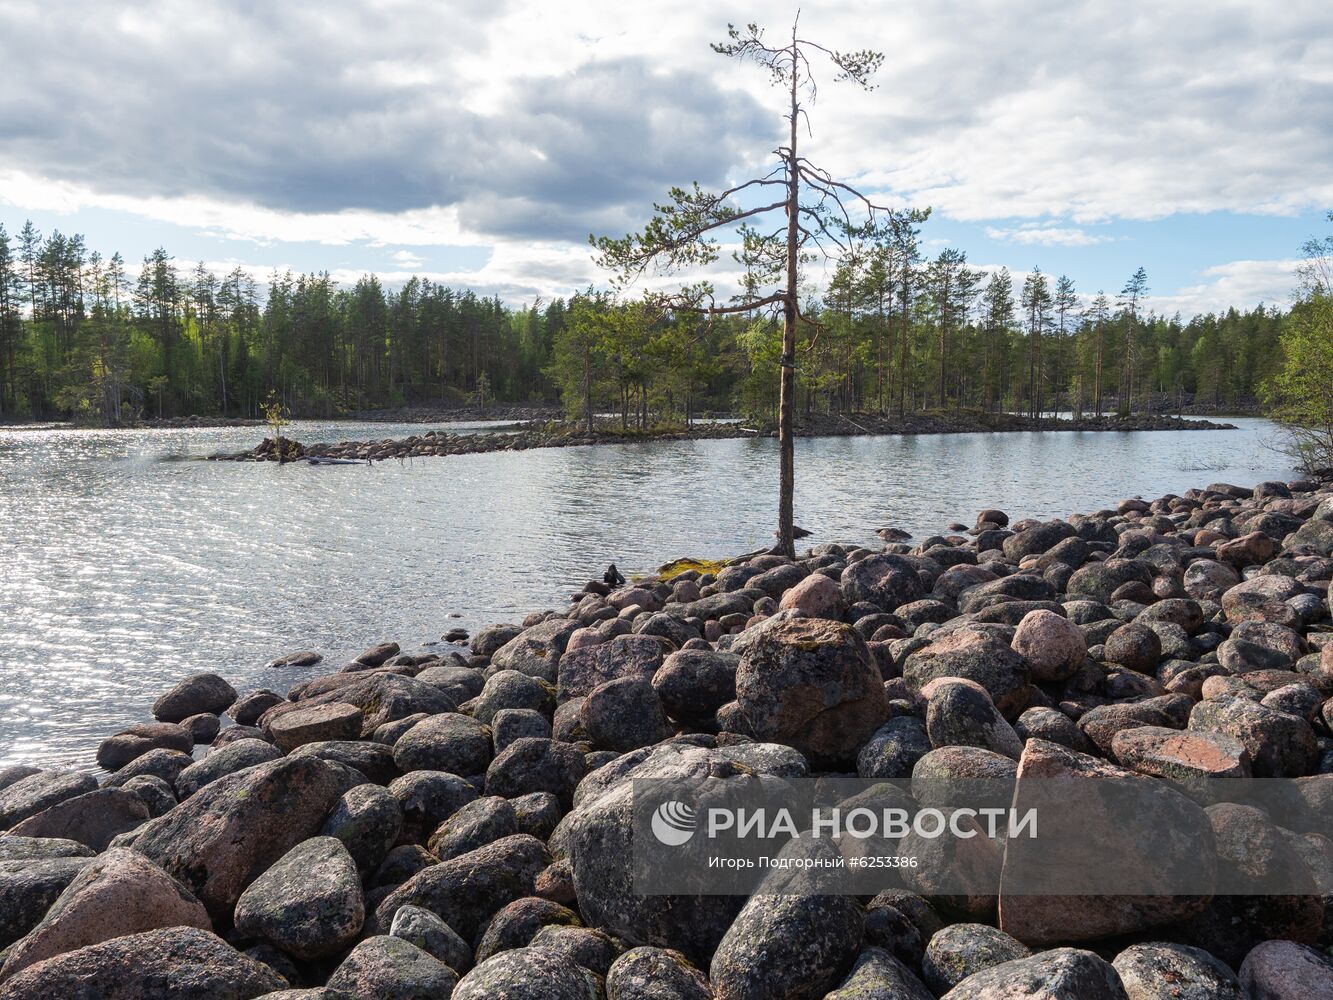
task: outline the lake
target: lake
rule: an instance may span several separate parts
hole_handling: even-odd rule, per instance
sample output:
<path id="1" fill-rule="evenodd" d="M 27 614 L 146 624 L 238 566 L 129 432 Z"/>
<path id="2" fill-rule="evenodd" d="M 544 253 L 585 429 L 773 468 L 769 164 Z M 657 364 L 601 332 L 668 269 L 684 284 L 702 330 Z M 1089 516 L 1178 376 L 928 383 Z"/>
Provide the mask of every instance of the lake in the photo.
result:
<path id="1" fill-rule="evenodd" d="M 266 685 L 280 691 L 380 640 L 394 639 L 410 650 L 458 626 L 471 630 L 565 603 L 568 595 L 614 560 L 627 575 L 684 555 L 722 557 L 771 544 L 776 507 L 777 442 L 745 439 L 548 449 L 329 467 L 180 460 L 252 447 L 263 435 L 262 427 L 148 431 L 0 430 L 0 763 L 34 762 L 88 767 L 98 740 L 133 722 L 146 721 L 154 698 L 188 672 L 218 671 L 242 691 Z M 1259 419 L 1235 419 L 1239 430 L 1198 432 L 1066 432 L 798 439 L 796 520 L 821 540 L 879 544 L 872 531 L 891 524 L 923 537 L 997 506 L 1014 517 L 1063 515 L 1224 480 L 1244 485 L 1293 475 L 1286 459 L 1269 447 L 1275 427 Z M 399 437 L 432 429 L 429 425 L 297 422 L 288 433 L 302 441 Z M 265 670 L 267 659 L 299 648 L 323 652 L 327 662 L 312 670 Z"/>

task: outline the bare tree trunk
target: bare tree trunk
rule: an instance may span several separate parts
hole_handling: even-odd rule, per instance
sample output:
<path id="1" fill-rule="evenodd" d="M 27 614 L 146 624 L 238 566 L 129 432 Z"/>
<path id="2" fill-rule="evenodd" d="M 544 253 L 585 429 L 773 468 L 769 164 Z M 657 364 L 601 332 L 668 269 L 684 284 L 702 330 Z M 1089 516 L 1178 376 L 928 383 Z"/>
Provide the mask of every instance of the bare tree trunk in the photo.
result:
<path id="1" fill-rule="evenodd" d="M 799 181 L 797 150 L 797 126 L 798 118 L 797 85 L 799 66 L 795 31 L 793 26 L 790 108 L 790 143 L 788 165 L 786 293 L 784 303 L 784 320 L 779 399 L 779 438 L 780 460 L 778 547 L 789 558 L 795 558 L 794 533 L 794 358 L 796 339 L 797 309 Z"/>

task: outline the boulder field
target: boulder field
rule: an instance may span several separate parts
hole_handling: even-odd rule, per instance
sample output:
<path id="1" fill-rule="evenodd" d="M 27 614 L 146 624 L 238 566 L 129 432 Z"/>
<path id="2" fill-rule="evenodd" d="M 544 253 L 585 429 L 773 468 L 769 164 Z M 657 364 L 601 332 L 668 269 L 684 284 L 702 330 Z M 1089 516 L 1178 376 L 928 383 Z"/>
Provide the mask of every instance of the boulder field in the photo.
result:
<path id="1" fill-rule="evenodd" d="M 288 653 L 269 662 L 273 689 L 240 691 L 212 672 L 186 677 L 97 752 L 101 775 L 32 765 L 0 768 L 0 1000 L 56 997 L 359 1000 L 482 1000 L 1333 1000 L 1333 608 L 1333 486 L 1304 482 L 1220 485 L 1055 520 L 1014 521 L 997 509 L 915 544 L 817 545 L 794 560 L 766 552 L 612 588 L 593 581 L 567 605 L 417 653 L 383 642 L 330 673 L 317 674 L 318 653 Z M 947 805 L 948 779 L 982 777 L 1008 782 L 1017 808 L 1055 780 L 1082 804 L 1058 822 L 1113 858 L 1137 850 L 1148 882 L 1203 859 L 1217 891 L 1185 895 L 1025 894 L 1013 887 L 1044 872 L 1042 851 L 1018 839 L 964 841 L 946 858 L 972 881 L 942 888 L 927 870 L 888 872 L 877 896 L 833 894 L 798 878 L 754 896 L 636 894 L 632 781 L 783 780 L 843 776 L 900 782 L 921 807 Z M 1281 811 L 1218 796 L 1227 779 L 1281 779 Z M 1112 790 L 1129 787 L 1162 803 L 1170 824 L 1114 813 Z M 1260 862 L 1287 873 L 1279 894 L 1258 883 Z M 896 847 L 928 856 L 943 849 L 911 833 Z"/>

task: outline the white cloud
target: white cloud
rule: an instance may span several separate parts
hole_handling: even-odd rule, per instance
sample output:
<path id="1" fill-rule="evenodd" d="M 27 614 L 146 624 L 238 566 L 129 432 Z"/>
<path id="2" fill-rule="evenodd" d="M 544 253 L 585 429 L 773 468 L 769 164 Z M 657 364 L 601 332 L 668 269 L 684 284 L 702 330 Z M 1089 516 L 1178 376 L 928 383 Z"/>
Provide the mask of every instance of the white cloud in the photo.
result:
<path id="1" fill-rule="evenodd" d="M 393 260 L 407 270 L 412 271 L 418 271 L 422 269 L 426 260 L 417 254 L 407 250 L 399 250 L 391 255 Z"/>
<path id="2" fill-rule="evenodd" d="M 1179 312 L 1186 317 L 1201 313 L 1221 313 L 1230 308 L 1249 309 L 1261 303 L 1282 308 L 1290 304 L 1296 282 L 1295 273 L 1297 260 L 1241 260 L 1205 268 L 1200 275 L 1203 281 L 1180 289 L 1173 294 L 1147 296 L 1145 302 L 1147 308 L 1161 315 L 1169 316 Z"/>
<path id="3" fill-rule="evenodd" d="M 1092 235 L 1079 228 L 1065 228 L 1028 222 L 1016 228 L 1007 228 L 986 227 L 985 232 L 988 237 L 997 241 L 1026 245 L 1077 247 L 1094 245 L 1111 241 L 1112 237 L 1104 235 Z"/>

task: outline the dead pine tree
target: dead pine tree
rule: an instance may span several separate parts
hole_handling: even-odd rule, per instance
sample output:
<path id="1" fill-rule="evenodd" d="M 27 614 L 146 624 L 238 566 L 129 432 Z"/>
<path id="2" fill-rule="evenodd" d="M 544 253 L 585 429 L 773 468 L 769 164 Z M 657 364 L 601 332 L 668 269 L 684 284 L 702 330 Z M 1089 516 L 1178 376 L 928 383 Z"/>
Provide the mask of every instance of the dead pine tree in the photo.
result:
<path id="1" fill-rule="evenodd" d="M 818 335 L 818 323 L 802 313 L 798 296 L 800 263 L 814 254 L 849 253 L 853 242 L 875 225 L 875 214 L 889 212 L 798 153 L 801 126 L 810 134 L 808 106 L 814 103 L 817 90 L 812 58 L 830 63 L 837 79 L 868 90 L 884 55 L 868 50 L 840 52 L 800 36 L 794 21 L 789 41 L 770 45 L 758 25 L 728 26 L 728 40 L 711 46 L 719 54 L 755 63 L 769 72 L 772 84 L 784 91 L 787 140 L 771 153 L 777 161 L 770 171 L 720 192 L 704 191 L 696 181 L 689 189 L 671 188 L 666 204 L 655 204 L 653 216 L 641 232 L 620 238 L 590 237 L 598 264 L 612 272 L 617 286 L 626 287 L 644 275 L 663 275 L 714 263 L 720 255 L 719 231 L 734 233 L 746 221 L 742 239 L 754 282 L 741 300 L 719 305 L 708 281 L 686 285 L 675 293 L 648 293 L 652 306 L 664 312 L 697 312 L 712 317 L 734 313 L 781 312 L 783 332 L 779 398 L 779 550 L 791 558 L 795 555 L 793 526 L 795 369 L 799 327 Z"/>

